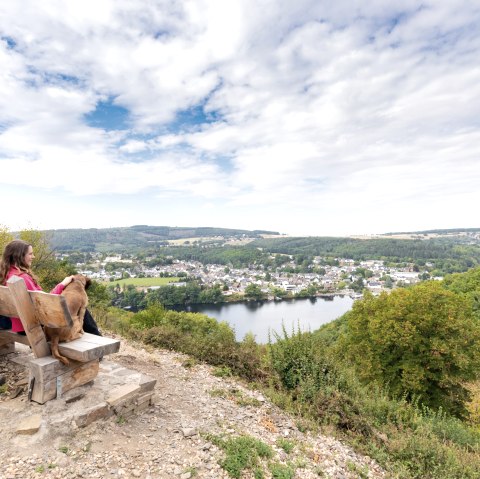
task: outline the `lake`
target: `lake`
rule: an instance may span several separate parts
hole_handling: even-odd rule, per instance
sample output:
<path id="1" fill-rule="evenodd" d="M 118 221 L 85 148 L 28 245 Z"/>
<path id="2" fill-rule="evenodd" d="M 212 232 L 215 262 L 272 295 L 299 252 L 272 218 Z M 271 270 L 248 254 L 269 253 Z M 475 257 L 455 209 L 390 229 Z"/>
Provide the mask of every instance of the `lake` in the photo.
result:
<path id="1" fill-rule="evenodd" d="M 282 321 L 289 335 L 294 327 L 296 331 L 299 325 L 302 331 L 313 331 L 325 324 L 339 317 L 351 309 L 354 300 L 347 296 L 334 296 L 305 299 L 297 299 L 277 301 L 259 301 L 240 303 L 205 304 L 191 305 L 181 309 L 185 311 L 202 313 L 221 321 L 227 322 L 234 328 L 237 340 L 242 340 L 247 332 L 253 332 L 258 343 L 267 343 L 269 331 L 282 332 Z"/>

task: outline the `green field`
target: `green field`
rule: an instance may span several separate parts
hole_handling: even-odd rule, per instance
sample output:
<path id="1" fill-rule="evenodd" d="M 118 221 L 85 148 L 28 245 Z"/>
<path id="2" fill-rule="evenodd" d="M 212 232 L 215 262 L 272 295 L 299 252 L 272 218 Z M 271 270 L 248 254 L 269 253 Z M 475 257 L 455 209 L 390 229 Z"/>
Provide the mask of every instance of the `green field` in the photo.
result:
<path id="1" fill-rule="evenodd" d="M 114 286 L 118 284 L 122 286 L 131 285 L 138 287 L 163 286 L 169 283 L 179 281 L 178 277 L 160 277 L 156 278 L 127 278 L 110 282 L 106 282 L 105 284 Z"/>

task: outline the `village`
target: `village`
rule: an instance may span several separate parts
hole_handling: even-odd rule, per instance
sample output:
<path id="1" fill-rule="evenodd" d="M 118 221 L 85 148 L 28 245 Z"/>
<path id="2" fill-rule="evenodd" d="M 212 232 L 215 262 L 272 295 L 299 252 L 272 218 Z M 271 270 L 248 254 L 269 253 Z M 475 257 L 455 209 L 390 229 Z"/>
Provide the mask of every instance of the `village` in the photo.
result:
<path id="1" fill-rule="evenodd" d="M 285 271 L 294 269 L 296 265 L 293 258 L 281 268 L 267 270 L 261 265 L 254 265 L 244 268 L 237 268 L 216 264 L 203 264 L 197 261 L 190 261 L 171 259 L 170 264 L 147 266 L 137 259 L 127 255 L 109 255 L 94 253 L 89 263 L 77 263 L 76 268 L 82 273 L 99 282 L 109 283 L 126 278 L 147 278 L 170 277 L 180 279 L 168 284 L 176 286 L 185 286 L 187 281 L 193 280 L 205 287 L 221 286 L 223 295 L 244 294 L 247 287 L 255 284 L 267 298 L 272 299 L 276 296 L 295 296 L 309 290 L 310 296 L 323 295 L 348 295 L 355 299 L 361 297 L 364 288 L 376 295 L 394 288 L 415 284 L 427 278 L 428 271 L 416 271 L 414 265 L 399 267 L 386 266 L 382 260 L 355 261 L 351 259 L 337 258 L 335 266 L 326 264 L 321 257 L 316 257 L 310 266 L 311 272 L 298 273 Z M 155 289 L 161 286 L 138 286 L 139 289 Z M 69 255 L 63 254 L 62 258 L 67 259 Z M 426 268 L 433 266 L 427 262 Z"/>

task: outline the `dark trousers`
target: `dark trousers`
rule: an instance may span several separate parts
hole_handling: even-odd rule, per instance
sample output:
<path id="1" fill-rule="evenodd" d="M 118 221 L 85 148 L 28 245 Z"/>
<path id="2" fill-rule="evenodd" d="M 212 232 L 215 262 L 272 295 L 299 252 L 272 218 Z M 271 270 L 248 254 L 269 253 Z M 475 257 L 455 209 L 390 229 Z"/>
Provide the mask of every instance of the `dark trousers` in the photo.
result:
<path id="1" fill-rule="evenodd" d="M 12 325 L 10 318 L 2 315 L 0 315 L 0 329 L 8 330 L 11 329 Z"/>
<path id="2" fill-rule="evenodd" d="M 85 313 L 83 325 L 84 332 L 100 336 L 102 336 L 94 319 L 88 309 L 87 309 Z"/>

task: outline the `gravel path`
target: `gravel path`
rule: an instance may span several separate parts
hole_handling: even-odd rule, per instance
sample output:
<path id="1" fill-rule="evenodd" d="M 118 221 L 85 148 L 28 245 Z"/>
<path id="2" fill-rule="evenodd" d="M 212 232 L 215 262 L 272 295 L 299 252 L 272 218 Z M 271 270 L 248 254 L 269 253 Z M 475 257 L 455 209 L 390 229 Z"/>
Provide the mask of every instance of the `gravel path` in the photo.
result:
<path id="1" fill-rule="evenodd" d="M 97 421 L 82 429 L 57 426 L 51 430 L 31 436 L 13 436 L 0 425 L 0 433 L 7 440 L 0 454 L 0 479 L 56 478 L 102 478 L 183 479 L 198 478 L 225 479 L 230 477 L 218 464 L 226 455 L 207 439 L 207 434 L 228 438 L 247 434 L 273 447 L 274 456 L 270 461 L 292 465 L 295 470 L 294 478 L 386 478 L 386 474 L 371 459 L 361 456 L 332 437 L 300 432 L 291 417 L 274 406 L 258 392 L 250 390 L 232 379 L 214 377 L 211 367 L 196 364 L 186 367 L 193 362 L 181 354 L 162 350 L 147 351 L 141 346 L 123 340 L 120 352 L 110 356 L 111 360 L 157 379 L 155 404 L 143 413 L 125 419 L 114 416 L 108 419 Z M 2 400 L 0 407 L 20 417 L 21 411 L 13 400 Z M 288 476 L 272 476 L 267 461 L 264 465 L 265 478 Z M 241 478 L 249 479 L 254 477 L 252 472 L 245 472 Z M 8 373 L 22 378 L 18 369 Z M 282 446 L 286 444 L 294 449 L 287 453 Z"/>

